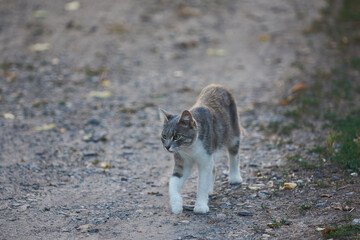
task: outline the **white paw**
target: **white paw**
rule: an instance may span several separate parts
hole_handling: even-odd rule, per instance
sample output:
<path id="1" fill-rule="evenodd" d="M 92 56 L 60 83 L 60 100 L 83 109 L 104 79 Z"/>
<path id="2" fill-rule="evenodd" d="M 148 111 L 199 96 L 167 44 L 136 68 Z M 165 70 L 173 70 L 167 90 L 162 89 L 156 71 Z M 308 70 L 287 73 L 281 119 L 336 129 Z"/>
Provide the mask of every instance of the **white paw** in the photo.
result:
<path id="1" fill-rule="evenodd" d="M 181 205 L 175 205 L 173 206 L 172 207 L 172 212 L 175 214 L 180 214 L 182 212 L 183 208 L 183 206 Z"/>
<path id="2" fill-rule="evenodd" d="M 205 204 L 195 204 L 194 211 L 196 213 L 204 214 L 208 212 L 209 212 L 209 207 Z"/>
<path id="3" fill-rule="evenodd" d="M 180 214 L 182 212 L 183 208 L 182 201 L 181 197 L 177 196 L 178 197 L 171 197 L 170 200 L 172 212 L 175 214 Z"/>
<path id="4" fill-rule="evenodd" d="M 211 196 L 213 193 L 213 189 L 210 189 L 208 192 L 208 196 Z"/>
<path id="5" fill-rule="evenodd" d="M 233 174 L 235 175 L 230 175 L 229 178 L 229 183 L 232 184 L 242 184 L 242 179 L 239 173 L 238 175 L 237 175 Z"/>
<path id="6" fill-rule="evenodd" d="M 208 196 L 211 196 L 213 193 L 214 186 L 212 183 L 209 187 L 208 192 Z"/>

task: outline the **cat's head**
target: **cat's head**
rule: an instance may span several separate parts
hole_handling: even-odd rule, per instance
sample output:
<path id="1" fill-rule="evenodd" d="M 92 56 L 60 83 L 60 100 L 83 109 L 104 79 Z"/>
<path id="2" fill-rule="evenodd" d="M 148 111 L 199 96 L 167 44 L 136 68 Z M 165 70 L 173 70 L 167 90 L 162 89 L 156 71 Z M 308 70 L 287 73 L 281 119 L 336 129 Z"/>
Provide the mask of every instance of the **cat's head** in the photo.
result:
<path id="1" fill-rule="evenodd" d="M 163 121 L 163 128 L 161 138 L 163 145 L 169 152 L 176 152 L 191 145 L 197 136 L 197 124 L 195 120 L 190 112 L 186 110 L 180 115 L 173 115 L 162 109 L 160 109 L 160 114 Z"/>

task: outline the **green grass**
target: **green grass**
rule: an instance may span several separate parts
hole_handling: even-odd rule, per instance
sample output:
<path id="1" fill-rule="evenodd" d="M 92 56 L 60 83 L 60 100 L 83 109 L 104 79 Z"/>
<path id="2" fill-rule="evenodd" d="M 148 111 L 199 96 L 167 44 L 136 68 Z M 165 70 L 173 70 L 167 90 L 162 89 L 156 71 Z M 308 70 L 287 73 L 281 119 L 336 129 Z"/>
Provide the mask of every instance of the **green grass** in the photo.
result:
<path id="1" fill-rule="evenodd" d="M 319 163 L 317 162 L 309 161 L 302 159 L 300 155 L 298 154 L 297 154 L 290 156 L 286 156 L 286 157 L 290 163 L 291 162 L 296 163 L 298 166 L 304 169 L 313 169 L 318 168 Z"/>
<path id="2" fill-rule="evenodd" d="M 356 170 L 360 168 L 360 110 L 359 112 L 349 115 L 345 118 L 341 120 L 335 121 L 333 127 L 338 133 L 335 138 L 335 142 L 339 145 L 331 158 L 334 162 L 339 162 L 342 166 Z"/>
<path id="3" fill-rule="evenodd" d="M 339 20 L 344 21 L 360 21 L 360 4 L 359 0 L 344 0 L 342 9 L 340 10 L 339 19 Z"/>
<path id="4" fill-rule="evenodd" d="M 311 149 L 308 150 L 310 154 L 311 153 L 316 153 L 322 155 L 326 155 L 328 152 L 326 148 L 324 147 L 316 146 L 318 147 L 315 147 Z"/>
<path id="5" fill-rule="evenodd" d="M 303 210 L 308 210 L 312 208 L 311 205 L 303 204 L 305 205 L 301 205 L 300 208 Z"/>
<path id="6" fill-rule="evenodd" d="M 360 23 L 360 0 L 343 0 L 341 5 L 336 5 L 336 1 L 328 0 L 328 7 L 322 12 L 325 16 L 322 20 L 315 22 L 312 30 L 322 31 L 327 33 L 332 42 L 336 42 L 339 55 L 338 60 L 333 68 L 330 72 L 325 72 L 320 69 L 315 69 L 310 78 L 312 80 L 305 84 L 307 89 L 298 93 L 294 101 L 290 104 L 291 110 L 285 111 L 284 115 L 293 119 L 295 124 L 286 126 L 273 123 L 270 128 L 277 132 L 283 132 L 287 134 L 296 127 L 308 126 L 306 122 L 310 123 L 315 120 L 324 122 L 323 128 L 329 131 L 327 136 L 322 137 L 323 141 L 319 146 L 309 150 L 310 153 L 317 153 L 320 157 L 337 163 L 344 168 L 349 168 L 356 171 L 360 171 L 360 106 L 356 98 L 360 92 L 360 85 L 358 79 L 353 73 L 355 71 L 360 71 L 360 33 L 353 29 L 357 29 Z M 289 159 L 297 163 L 304 168 L 311 168 L 314 166 L 305 161 L 300 161 L 294 157 Z M 325 184 L 317 183 L 321 187 L 326 187 Z M 304 67 L 299 68 L 301 71 Z"/>
<path id="7" fill-rule="evenodd" d="M 350 65 L 353 69 L 358 70 L 360 70 L 360 58 L 358 57 L 352 57 L 350 60 Z"/>
<path id="8" fill-rule="evenodd" d="M 284 116 L 294 118 L 292 119 L 298 120 L 302 118 L 302 114 L 301 109 L 297 108 L 298 109 L 290 110 L 286 111 L 284 114 Z"/>
<path id="9" fill-rule="evenodd" d="M 329 126 L 329 128 L 333 129 L 326 137 L 325 135 L 325 140 L 327 147 L 322 147 L 318 146 L 309 150 L 310 153 L 316 153 L 320 155 L 320 157 L 329 158 L 333 162 L 339 163 L 342 167 L 355 170 L 360 170 L 360 110 L 349 115 L 342 119 L 333 120 Z"/>
<path id="10" fill-rule="evenodd" d="M 84 71 L 86 75 L 86 76 L 90 77 L 97 76 L 101 75 L 105 70 L 106 72 L 106 68 L 103 66 L 96 67 L 94 68 L 87 66 L 84 69 Z"/>
<path id="11" fill-rule="evenodd" d="M 314 181 L 314 185 L 315 183 L 318 187 L 323 188 L 327 188 L 331 186 L 327 183 L 323 181 Z"/>
<path id="12" fill-rule="evenodd" d="M 280 127 L 281 123 L 277 121 L 272 121 L 274 122 L 270 122 L 267 127 L 266 131 L 269 133 L 275 134 L 274 133 L 278 132 L 278 131 Z"/>
<path id="13" fill-rule="evenodd" d="M 323 237 L 327 239 L 359 239 L 360 237 L 360 226 L 353 225 L 347 224 L 348 225 L 336 226 L 334 227 L 336 228 L 332 228 L 324 230 L 326 232 L 323 232 Z M 347 238 L 350 237 L 352 238 Z"/>
<path id="14" fill-rule="evenodd" d="M 281 122 L 277 121 L 272 121 L 274 122 L 270 122 L 265 129 L 265 131 L 268 135 L 272 134 L 285 135 L 290 135 L 293 130 L 301 127 L 299 122 L 296 121 L 285 124 Z"/>
<path id="15" fill-rule="evenodd" d="M 302 214 L 306 214 L 304 213 L 312 208 L 312 206 L 310 205 L 304 204 L 300 206 L 299 209 L 299 213 Z"/>

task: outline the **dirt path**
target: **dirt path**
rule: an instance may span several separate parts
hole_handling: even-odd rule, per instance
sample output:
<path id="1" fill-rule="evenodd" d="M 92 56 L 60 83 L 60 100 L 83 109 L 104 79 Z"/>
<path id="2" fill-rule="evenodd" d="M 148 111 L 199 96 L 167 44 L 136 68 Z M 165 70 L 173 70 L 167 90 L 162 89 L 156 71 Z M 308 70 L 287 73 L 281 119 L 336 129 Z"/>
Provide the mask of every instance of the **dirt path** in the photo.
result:
<path id="1" fill-rule="evenodd" d="M 278 0 L 248 1 L 197 1 L 192 6 L 178 1 L 80 1 L 80 7 L 74 11 L 64 11 L 65 1 L 2 1 L 0 3 L 0 61 L 3 73 L 0 88 L 0 114 L 11 113 L 0 119 L 0 239 L 258 239 L 271 237 L 287 239 L 291 236 L 311 238 L 315 231 L 307 232 L 307 223 L 294 221 L 292 226 L 286 226 L 276 231 L 266 226 L 270 219 L 265 206 L 272 204 L 272 209 L 290 208 L 289 198 L 297 198 L 296 194 L 274 200 L 266 198 L 272 192 L 264 186 L 268 183 L 253 175 L 269 166 L 282 164 L 285 156 L 298 147 L 290 143 L 279 149 L 273 141 L 267 141 L 258 126 L 282 118 L 273 113 L 269 106 L 279 100 L 278 93 L 286 78 L 295 74 L 291 64 L 305 54 L 310 60 L 319 58 L 311 54 L 311 46 L 302 32 L 318 14 L 318 10 L 324 5 L 324 1 Z M 258 184 L 264 191 L 252 191 L 244 187 L 232 187 L 227 184 L 227 164 L 223 158 L 217 162 L 218 173 L 214 195 L 211 199 L 209 214 L 202 216 L 186 211 L 180 216 L 172 216 L 168 203 L 167 183 L 172 171 L 172 158 L 162 148 L 159 138 L 161 127 L 158 117 L 157 106 L 176 113 L 191 106 L 200 90 L 209 83 L 223 84 L 232 90 L 237 99 L 243 122 L 250 136 L 242 141 L 241 154 L 243 179 L 250 185 Z M 191 177 L 183 191 L 186 205 L 195 200 L 196 177 Z M 48 50 L 37 52 L 28 48 L 37 43 L 50 43 Z M 253 216 L 241 216 L 242 212 L 248 212 Z M 282 177 L 272 176 L 275 182 Z M 42 131 L 36 127 L 49 128 Z"/>

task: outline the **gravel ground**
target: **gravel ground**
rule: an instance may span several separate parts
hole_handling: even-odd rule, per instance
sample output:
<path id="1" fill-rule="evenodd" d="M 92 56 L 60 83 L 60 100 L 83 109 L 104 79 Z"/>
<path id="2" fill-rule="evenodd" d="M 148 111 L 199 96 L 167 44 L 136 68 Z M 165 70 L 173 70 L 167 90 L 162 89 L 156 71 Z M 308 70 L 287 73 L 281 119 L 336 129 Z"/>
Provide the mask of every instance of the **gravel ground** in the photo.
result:
<path id="1" fill-rule="evenodd" d="M 280 147 L 275 139 L 268 138 L 259 127 L 273 121 L 286 121 L 273 111 L 287 78 L 298 74 L 291 64 L 300 59 L 315 67 L 321 57 L 316 50 L 322 39 L 318 35 L 316 43 L 301 33 L 319 15 L 318 11 L 326 1 L 277 0 L 171 1 L 164 0 L 80 1 L 80 6 L 72 11 L 64 10 L 67 1 L 10 1 L 0 0 L 0 59 L 2 75 L 0 81 L 0 239 L 259 239 L 320 238 L 314 228 L 330 217 L 325 214 L 298 214 L 297 207 L 305 202 L 322 203 L 316 196 L 325 193 L 313 188 L 274 192 L 272 184 L 279 184 L 284 176 L 282 168 L 271 168 L 284 164 L 286 156 L 306 146 L 288 141 Z M 231 89 L 236 97 L 242 121 L 248 133 L 241 145 L 241 172 L 246 183 L 241 187 L 227 185 L 228 166 L 224 157 L 217 161 L 217 176 L 214 194 L 210 200 L 210 214 L 196 215 L 190 210 L 178 216 L 172 215 L 168 201 L 167 183 L 171 175 L 173 163 L 172 156 L 162 149 L 160 138 L 161 125 L 158 114 L 158 106 L 173 112 L 179 112 L 191 106 L 202 88 L 211 83 L 223 84 Z M 184 186 L 183 193 L 186 206 L 194 204 L 197 177 L 195 173 Z M 309 146 L 316 143 L 316 134 L 298 132 L 300 138 Z M 299 174 L 292 178 L 307 182 L 313 177 Z M 273 220 L 281 221 L 281 227 L 272 227 Z M 326 200 L 322 207 L 335 205 Z M 344 192 L 330 193 L 341 197 Z M 320 171 L 318 177 L 326 174 Z"/>

